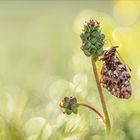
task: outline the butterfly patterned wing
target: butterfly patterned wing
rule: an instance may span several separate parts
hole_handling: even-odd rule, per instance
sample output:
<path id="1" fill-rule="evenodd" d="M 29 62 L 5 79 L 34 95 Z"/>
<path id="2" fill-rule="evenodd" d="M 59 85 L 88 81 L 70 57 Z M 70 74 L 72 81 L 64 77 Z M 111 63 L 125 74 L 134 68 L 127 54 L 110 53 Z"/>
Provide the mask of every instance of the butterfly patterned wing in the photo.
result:
<path id="1" fill-rule="evenodd" d="M 131 77 L 125 65 L 125 64 L 122 63 L 115 53 L 116 53 L 116 50 L 117 46 L 112 46 L 110 49 L 105 51 L 103 57 L 100 59 L 104 61 L 101 71 L 101 77 L 100 81 L 103 87 L 107 89 L 108 90 L 110 94 L 114 95 L 114 96 L 119 98 L 128 99 L 131 95 L 132 91 L 130 83 L 130 79 Z"/>

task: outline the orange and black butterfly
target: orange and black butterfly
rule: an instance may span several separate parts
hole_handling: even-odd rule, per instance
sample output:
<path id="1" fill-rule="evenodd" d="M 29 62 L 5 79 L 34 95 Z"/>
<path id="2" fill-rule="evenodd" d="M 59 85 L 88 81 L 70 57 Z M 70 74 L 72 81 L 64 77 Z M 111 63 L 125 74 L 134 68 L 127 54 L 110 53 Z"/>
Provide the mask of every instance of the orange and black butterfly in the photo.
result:
<path id="1" fill-rule="evenodd" d="M 132 91 L 130 81 L 131 76 L 130 75 L 126 67 L 126 66 L 119 58 L 116 54 L 116 48 L 118 48 L 118 46 L 113 46 L 109 49 L 104 51 L 103 57 L 100 59 L 104 62 L 101 71 L 101 76 L 100 81 L 103 87 L 107 89 L 110 93 L 116 97 L 120 98 L 127 99 L 131 96 Z"/>

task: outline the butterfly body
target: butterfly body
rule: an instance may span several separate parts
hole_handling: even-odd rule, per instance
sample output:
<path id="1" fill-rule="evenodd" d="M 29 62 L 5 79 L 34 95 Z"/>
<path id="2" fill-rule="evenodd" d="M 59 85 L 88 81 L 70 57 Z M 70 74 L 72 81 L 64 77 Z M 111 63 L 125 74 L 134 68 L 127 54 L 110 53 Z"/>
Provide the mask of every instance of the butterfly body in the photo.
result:
<path id="1" fill-rule="evenodd" d="M 111 48 L 105 51 L 101 60 L 104 61 L 101 71 L 101 77 L 100 81 L 103 87 L 107 89 L 110 93 L 116 97 L 120 98 L 127 99 L 131 96 L 132 88 L 131 90 L 130 79 L 131 77 L 127 69 L 125 63 L 124 65 L 116 54 L 116 48 L 118 48 L 118 46 L 112 46 Z"/>

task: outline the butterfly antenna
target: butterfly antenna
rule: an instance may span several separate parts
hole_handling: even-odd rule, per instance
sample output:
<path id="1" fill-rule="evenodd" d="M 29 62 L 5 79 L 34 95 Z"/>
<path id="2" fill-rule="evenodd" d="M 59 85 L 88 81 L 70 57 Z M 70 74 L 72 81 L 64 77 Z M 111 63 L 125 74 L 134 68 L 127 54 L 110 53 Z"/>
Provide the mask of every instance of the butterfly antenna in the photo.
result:
<path id="1" fill-rule="evenodd" d="M 133 71 L 132 70 L 129 66 L 130 65 L 127 65 L 117 50 L 117 53 L 120 58 L 124 64 L 128 67 L 129 71 Z"/>
<path id="2" fill-rule="evenodd" d="M 105 43 L 106 42 L 108 41 L 112 47 L 113 45 L 110 39 L 105 39 Z"/>

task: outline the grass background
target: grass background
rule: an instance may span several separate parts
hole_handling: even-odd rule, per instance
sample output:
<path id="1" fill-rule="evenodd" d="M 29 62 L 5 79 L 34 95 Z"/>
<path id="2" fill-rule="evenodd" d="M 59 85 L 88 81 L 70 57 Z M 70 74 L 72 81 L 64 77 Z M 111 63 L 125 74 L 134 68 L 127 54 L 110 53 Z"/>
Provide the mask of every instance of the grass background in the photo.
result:
<path id="1" fill-rule="evenodd" d="M 140 112 L 139 108 L 140 104 L 139 86 L 140 80 L 140 44 L 139 40 L 140 32 L 140 2 L 137 0 L 103 0 L 99 1 L 95 0 L 91 1 L 91 0 L 86 1 L 82 0 L 72 1 L 38 1 L 1 1 L 0 2 L 0 125 L 0 140 L 100 140 L 104 139 L 104 126 L 94 113 L 81 107 L 77 115 L 66 116 L 58 106 L 61 99 L 65 96 L 73 95 L 77 97 L 81 103 L 87 103 L 92 105 L 102 112 L 102 111 L 94 79 L 92 75 L 92 68 L 89 60 L 80 49 L 81 43 L 79 35 L 81 33 L 82 27 L 86 19 L 93 18 L 99 19 L 102 25 L 102 29 L 106 36 L 106 41 L 105 48 L 111 45 L 108 39 L 112 42 L 113 45 L 119 45 L 120 47 L 118 51 L 125 61 L 132 69 L 131 73 L 132 77 L 131 81 L 133 90 L 132 97 L 128 100 L 120 100 L 113 97 L 104 90 L 104 93 L 110 114 L 113 130 L 112 140 L 140 140 Z M 99 62 L 98 69 L 100 71 L 101 64 Z"/>

